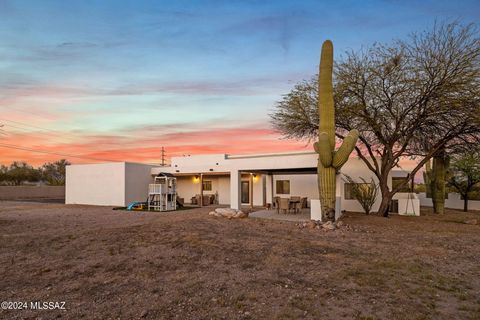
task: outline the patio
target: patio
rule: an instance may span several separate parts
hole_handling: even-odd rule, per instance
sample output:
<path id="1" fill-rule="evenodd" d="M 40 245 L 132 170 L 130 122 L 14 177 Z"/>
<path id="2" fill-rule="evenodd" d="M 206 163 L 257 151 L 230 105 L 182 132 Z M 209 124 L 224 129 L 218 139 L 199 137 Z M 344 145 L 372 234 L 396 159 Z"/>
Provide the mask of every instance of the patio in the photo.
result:
<path id="1" fill-rule="evenodd" d="M 286 214 L 281 212 L 278 214 L 276 209 L 266 210 L 255 211 L 250 213 L 249 216 L 250 218 L 269 219 L 273 220 L 290 221 L 296 222 L 303 221 L 310 221 L 310 208 L 304 208 L 300 210 L 300 212 L 295 214 L 291 213 Z"/>

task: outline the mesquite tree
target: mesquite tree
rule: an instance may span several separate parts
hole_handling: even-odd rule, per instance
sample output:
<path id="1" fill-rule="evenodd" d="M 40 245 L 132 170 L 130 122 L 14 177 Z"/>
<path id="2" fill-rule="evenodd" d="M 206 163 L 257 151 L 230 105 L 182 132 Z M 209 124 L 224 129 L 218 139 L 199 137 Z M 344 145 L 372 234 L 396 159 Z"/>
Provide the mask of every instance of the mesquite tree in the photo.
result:
<path id="1" fill-rule="evenodd" d="M 348 131 L 356 129 L 360 132 L 359 141 L 355 148 L 358 155 L 378 179 L 382 199 L 378 213 L 388 217 L 388 210 L 392 197 L 441 149 L 456 144 L 480 142 L 480 38 L 475 25 L 463 26 L 453 23 L 436 25 L 429 31 L 412 35 L 405 40 L 399 40 L 387 45 L 377 44 L 368 49 L 357 52 L 347 52 L 344 58 L 335 65 L 334 93 L 336 117 L 336 136 L 342 140 Z M 271 118 L 273 126 L 287 138 L 312 139 L 318 134 L 318 112 L 316 112 L 315 87 L 311 80 L 299 84 L 277 104 Z M 415 156 L 421 159 L 402 184 L 390 189 L 388 185 L 388 178 L 391 171 L 404 156 Z"/>
<path id="2" fill-rule="evenodd" d="M 464 212 L 468 211 L 468 204 L 470 192 L 473 191 L 475 186 L 480 184 L 480 152 L 476 151 L 470 151 L 456 157 L 452 164 L 452 174 L 449 179 L 448 183 L 451 187 L 455 188 L 457 192 L 461 195 L 464 201 Z"/>

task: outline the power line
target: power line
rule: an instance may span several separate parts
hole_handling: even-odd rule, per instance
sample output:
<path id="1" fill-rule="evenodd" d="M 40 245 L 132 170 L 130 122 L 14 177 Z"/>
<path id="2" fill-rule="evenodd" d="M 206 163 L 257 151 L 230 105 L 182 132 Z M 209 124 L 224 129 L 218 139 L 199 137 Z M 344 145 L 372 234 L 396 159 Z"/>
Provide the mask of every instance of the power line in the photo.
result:
<path id="1" fill-rule="evenodd" d="M 0 118 L 0 120 L 9 122 L 14 123 L 27 128 L 23 128 L 15 126 L 10 124 L 6 124 L 6 127 L 7 126 L 23 130 L 26 132 L 31 132 L 28 127 L 43 130 L 48 131 L 50 132 L 35 132 L 38 134 L 48 135 L 54 137 L 65 139 L 65 138 L 73 140 L 77 140 L 85 137 L 80 136 L 76 136 L 71 134 L 65 133 L 58 131 L 28 124 L 24 123 L 3 118 Z M 100 144 L 111 145 L 116 145 L 124 147 L 126 143 L 116 142 L 104 142 Z M 135 138 L 137 137 L 133 137 L 123 136 L 122 137 L 131 138 Z"/>
<path id="2" fill-rule="evenodd" d="M 57 155 L 66 157 L 70 157 L 84 159 L 98 161 L 116 162 L 114 161 L 116 160 L 102 159 L 101 159 L 89 157 L 64 153 L 54 152 L 41 150 L 30 148 L 23 147 L 9 144 L 4 144 L 0 143 L 0 147 L 20 150 L 33 152 L 47 154 Z"/>
<path id="3" fill-rule="evenodd" d="M 1 105 L 0 108 L 7 108 L 15 111 L 20 112 L 31 115 L 35 115 L 40 118 L 48 118 L 43 115 L 31 111 L 27 111 L 25 110 L 12 107 L 11 106 Z"/>
<path id="4" fill-rule="evenodd" d="M 24 127 L 28 127 L 46 131 L 52 132 L 51 135 L 53 135 L 53 134 L 65 136 L 65 135 L 70 136 L 76 139 L 77 137 L 67 133 L 65 133 L 58 131 L 33 125 L 20 122 L 7 119 L 4 118 L 0 118 L 0 120 L 5 121 L 12 123 L 14 123 L 20 125 Z M 26 129 L 17 127 L 15 128 L 24 129 L 24 130 Z M 14 126 L 7 124 L 9 126 L 16 127 Z"/>

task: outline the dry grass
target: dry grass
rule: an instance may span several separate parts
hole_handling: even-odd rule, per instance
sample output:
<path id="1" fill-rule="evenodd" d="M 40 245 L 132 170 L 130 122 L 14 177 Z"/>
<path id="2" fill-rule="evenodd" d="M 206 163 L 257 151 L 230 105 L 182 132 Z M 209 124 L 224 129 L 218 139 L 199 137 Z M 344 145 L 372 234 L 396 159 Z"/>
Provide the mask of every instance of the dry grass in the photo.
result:
<path id="1" fill-rule="evenodd" d="M 168 214 L 114 211 L 110 208 L 48 204 L 0 202 L 0 301 L 66 301 L 67 311 L 0 311 L 0 318 L 70 318 L 127 319 L 136 318 L 159 319 L 251 319 L 268 318 L 279 319 L 318 318 L 373 319 L 480 319 L 480 226 L 460 223 L 468 218 L 480 218 L 480 213 L 449 212 L 443 216 L 436 216 L 424 210 L 422 217 L 393 217 L 389 219 L 350 213 L 343 219 L 353 230 L 342 229 L 332 232 L 297 228 L 294 223 L 254 219 L 230 220 L 207 216 L 208 209 L 195 209 Z"/>

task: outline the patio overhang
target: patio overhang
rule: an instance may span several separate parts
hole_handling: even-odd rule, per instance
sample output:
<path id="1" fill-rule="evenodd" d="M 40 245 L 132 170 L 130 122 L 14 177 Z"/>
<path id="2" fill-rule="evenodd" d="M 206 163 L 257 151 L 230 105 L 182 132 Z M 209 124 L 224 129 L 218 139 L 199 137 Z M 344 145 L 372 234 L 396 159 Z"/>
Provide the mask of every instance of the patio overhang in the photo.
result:
<path id="1" fill-rule="evenodd" d="M 270 175 L 297 174 L 316 174 L 317 172 L 317 167 L 305 167 L 301 168 L 295 168 L 273 169 L 261 169 L 248 170 L 246 169 L 241 171 Z"/>

